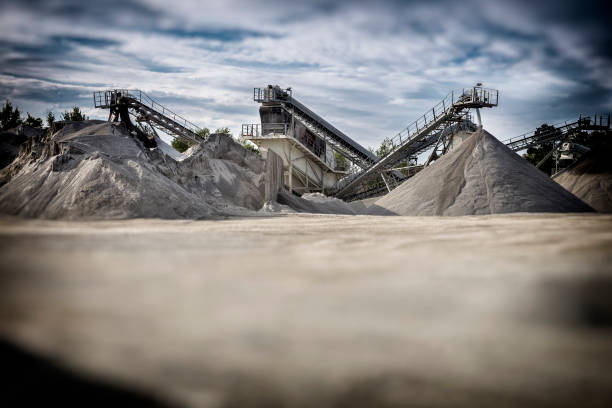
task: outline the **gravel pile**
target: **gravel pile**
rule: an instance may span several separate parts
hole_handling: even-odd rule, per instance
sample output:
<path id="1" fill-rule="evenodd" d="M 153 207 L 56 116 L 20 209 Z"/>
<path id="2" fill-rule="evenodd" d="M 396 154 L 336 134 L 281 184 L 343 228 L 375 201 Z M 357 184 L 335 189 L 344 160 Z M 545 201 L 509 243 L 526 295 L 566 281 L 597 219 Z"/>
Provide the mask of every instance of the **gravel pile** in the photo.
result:
<path id="1" fill-rule="evenodd" d="M 378 201 L 368 209 L 368 213 L 377 215 L 452 216 L 526 212 L 587 212 L 592 210 L 588 205 L 561 187 L 554 181 L 512 151 L 486 131 L 479 131 L 466 140 L 452 152 L 442 157 Z"/>
<path id="2" fill-rule="evenodd" d="M 571 168 L 555 177 L 554 180 L 567 190 L 599 212 L 608 213 L 612 213 L 612 163 L 610 159 L 610 150 L 605 151 L 591 153 L 586 157 Z"/>
<path id="3" fill-rule="evenodd" d="M 159 218 L 203 218 L 224 215 L 247 215 L 260 209 L 264 203 L 265 163 L 257 154 L 248 151 L 226 135 L 211 135 L 206 142 L 193 147 L 179 160 L 168 154 L 170 148 L 160 140 L 157 148 L 147 149 L 131 136 L 121 124 L 93 121 L 60 123 L 40 137 L 31 139 L 23 145 L 17 158 L 0 172 L 0 214 L 28 217 L 74 219 Z"/>

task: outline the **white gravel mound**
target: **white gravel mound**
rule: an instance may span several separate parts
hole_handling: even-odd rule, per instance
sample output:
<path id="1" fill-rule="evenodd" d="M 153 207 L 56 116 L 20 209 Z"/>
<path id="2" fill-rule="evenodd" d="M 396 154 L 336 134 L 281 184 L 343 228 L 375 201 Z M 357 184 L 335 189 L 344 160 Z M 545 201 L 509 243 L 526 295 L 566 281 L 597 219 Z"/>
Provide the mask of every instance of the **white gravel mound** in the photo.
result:
<path id="1" fill-rule="evenodd" d="M 599 152 L 593 152 L 586 157 L 571 168 L 555 177 L 554 180 L 567 190 L 599 212 L 606 213 L 612 213 L 612 163 L 610 160 L 610 149 Z"/>
<path id="2" fill-rule="evenodd" d="M 378 201 L 367 210 L 370 214 L 388 215 L 392 214 L 422 216 L 431 216 L 440 215 L 451 216 L 527 212 L 584 212 L 593 211 L 590 207 L 509 149 L 485 130 L 475 133 L 452 152 L 442 157 Z"/>
<path id="3" fill-rule="evenodd" d="M 0 172 L 0 214 L 28 217 L 74 219 L 159 218 L 198 218 L 225 215 L 246 215 L 260 209 L 264 203 L 264 161 L 256 154 L 248 151 L 225 135 L 211 135 L 207 141 L 192 148 L 189 156 L 178 162 L 161 148 L 147 149 L 131 136 L 121 124 L 98 121 L 64 123 L 38 139 L 33 139 L 24 146 L 16 160 Z"/>

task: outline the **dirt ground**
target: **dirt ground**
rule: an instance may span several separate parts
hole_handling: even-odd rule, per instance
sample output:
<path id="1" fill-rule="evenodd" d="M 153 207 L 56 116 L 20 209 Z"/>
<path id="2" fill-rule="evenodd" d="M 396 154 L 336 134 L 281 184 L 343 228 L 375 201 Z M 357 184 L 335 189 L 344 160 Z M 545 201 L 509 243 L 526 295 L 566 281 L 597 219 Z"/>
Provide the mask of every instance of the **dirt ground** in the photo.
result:
<path id="1" fill-rule="evenodd" d="M 457 217 L 387 217 L 290 214 L 276 217 L 194 221 L 135 220 L 87 222 L 0 220 L 0 335 L 4 343 L 45 359 L 63 370 L 102 384 L 112 384 L 147 395 L 164 404 L 195 407 L 276 406 L 317 407 L 392 407 L 557 406 L 610 407 L 612 396 L 612 215 L 584 214 L 523 214 Z"/>

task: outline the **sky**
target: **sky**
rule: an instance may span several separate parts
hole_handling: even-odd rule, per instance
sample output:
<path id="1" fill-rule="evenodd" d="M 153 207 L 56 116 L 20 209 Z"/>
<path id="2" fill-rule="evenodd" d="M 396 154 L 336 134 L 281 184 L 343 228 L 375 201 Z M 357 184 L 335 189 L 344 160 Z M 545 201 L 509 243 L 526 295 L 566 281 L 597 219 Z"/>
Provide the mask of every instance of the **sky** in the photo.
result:
<path id="1" fill-rule="evenodd" d="M 526 132 L 544 123 L 556 123 L 586 114 L 612 112 L 612 35 L 605 1 L 304 1 L 254 1 L 136 0 L 84 1 L 76 0 L 0 1 L 0 100 L 9 99 L 22 110 L 41 117 L 52 110 L 56 115 L 78 104 L 91 118 L 107 119 L 108 112 L 93 108 L 93 91 L 114 88 L 138 89 L 200 126 L 214 129 L 227 126 L 237 135 L 243 123 L 259 123 L 258 104 L 253 101 L 253 88 L 274 84 L 294 89 L 292 95 L 364 146 L 378 146 L 383 139 L 394 135 L 452 91 L 482 82 L 484 86 L 499 90 L 499 107 L 482 110 L 484 127 L 501 140 Z"/>

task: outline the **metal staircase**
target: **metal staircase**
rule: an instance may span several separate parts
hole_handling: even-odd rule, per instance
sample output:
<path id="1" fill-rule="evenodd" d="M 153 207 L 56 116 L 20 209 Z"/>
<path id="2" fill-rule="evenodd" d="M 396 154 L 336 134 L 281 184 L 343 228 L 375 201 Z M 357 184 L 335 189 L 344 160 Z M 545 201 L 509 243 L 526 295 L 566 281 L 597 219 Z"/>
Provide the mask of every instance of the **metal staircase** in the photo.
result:
<path id="1" fill-rule="evenodd" d="M 201 128 L 160 104 L 140 90 L 115 89 L 94 92 L 94 106 L 97 108 L 110 109 L 109 120 L 116 121 L 120 119 L 125 122 L 128 127 L 135 127 L 131 122 L 128 113 L 135 117 L 137 122 L 146 122 L 153 127 L 155 127 L 177 138 L 188 142 L 199 143 L 203 140 L 198 134 Z"/>
<path id="2" fill-rule="evenodd" d="M 475 109 L 498 106 L 498 91 L 475 86 L 461 91 L 449 93 L 444 99 L 413 122 L 389 141 L 390 151 L 383 157 L 370 166 L 347 177 L 340 181 L 332 194 L 339 198 L 347 197 L 351 191 L 363 181 L 393 166 L 398 162 L 425 150 L 439 141 L 442 134 L 454 123 L 460 122 L 470 109 Z"/>

